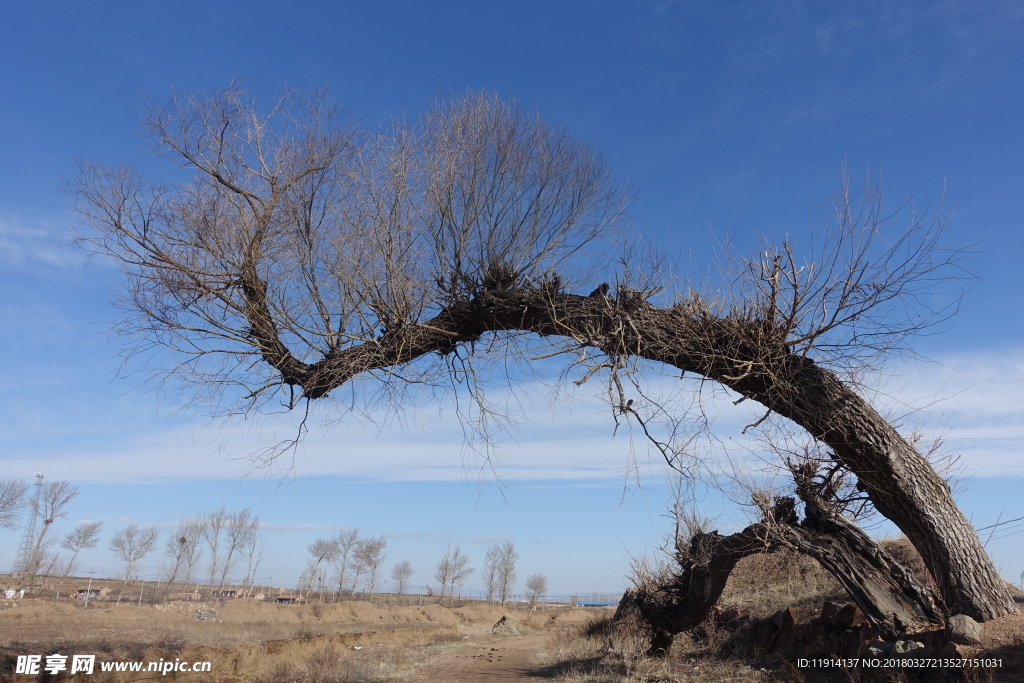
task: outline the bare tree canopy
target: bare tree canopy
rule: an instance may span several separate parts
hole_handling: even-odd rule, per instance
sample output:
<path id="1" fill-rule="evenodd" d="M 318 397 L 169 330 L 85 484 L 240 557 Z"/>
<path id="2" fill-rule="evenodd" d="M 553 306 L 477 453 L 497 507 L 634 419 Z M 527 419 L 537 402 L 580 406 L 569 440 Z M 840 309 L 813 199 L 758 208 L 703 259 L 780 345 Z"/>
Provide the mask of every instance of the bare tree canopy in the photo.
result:
<path id="1" fill-rule="evenodd" d="M 670 278 L 623 250 L 618 271 L 602 253 L 623 240 L 629 191 L 588 147 L 491 93 L 471 94 L 431 108 L 415 122 L 396 121 L 387 132 L 363 133 L 321 93 L 287 93 L 264 115 L 248 95 L 235 86 L 208 96 L 176 98 L 167 106 L 149 105 L 141 120 L 155 150 L 192 172 L 192 178 L 174 185 L 151 182 L 134 169 L 83 163 L 79 179 L 69 187 L 77 210 L 91 228 L 82 243 L 122 264 L 127 284 L 118 302 L 128 353 L 171 349 L 176 363 L 168 375 L 192 383 L 215 407 L 253 410 L 276 398 L 291 407 L 333 395 L 358 408 L 373 398 L 400 401 L 413 388 L 472 386 L 485 359 L 532 359 L 528 345 L 547 345 L 542 356 L 565 354 L 580 383 L 601 375 L 616 419 L 638 424 L 674 467 L 686 470 L 685 447 L 657 438 L 647 426 L 658 419 L 673 424 L 672 407 L 649 400 L 636 371 L 641 363 L 710 380 L 765 408 L 765 418 L 776 416 L 803 429 L 851 475 L 876 509 L 900 527 L 926 560 L 948 610 L 984 620 L 1014 611 L 1013 600 L 943 480 L 904 437 L 856 391 L 855 373 L 868 363 L 909 350 L 908 341 L 952 311 L 934 303 L 958 271 L 959 252 L 939 248 L 942 218 L 915 216 L 903 231 L 884 237 L 880 197 L 868 185 L 859 196 L 844 183 L 823 237 L 813 249 L 799 250 L 792 240 L 763 244 L 749 259 L 726 254 L 721 276 L 713 285 L 657 295 Z M 610 273 L 588 296 L 580 271 Z M 486 415 L 483 392 L 472 392 Z"/>
<path id="2" fill-rule="evenodd" d="M 0 478 L 0 528 L 6 528 L 11 529 L 16 527 L 20 511 L 25 505 L 25 495 L 27 491 L 27 484 L 24 480 Z"/>
<path id="3" fill-rule="evenodd" d="M 488 548 L 483 566 L 480 568 L 481 577 L 484 583 L 484 590 L 487 602 L 490 603 L 499 590 L 500 560 L 500 545 L 495 545 Z"/>
<path id="4" fill-rule="evenodd" d="M 398 596 L 402 596 L 407 589 L 409 580 L 414 572 L 413 568 L 409 560 L 402 560 L 394 565 L 391 573 L 391 577 L 394 582 L 395 592 Z"/>
<path id="5" fill-rule="evenodd" d="M 353 555 L 360 541 L 358 529 L 343 529 L 338 532 L 335 540 L 338 550 L 337 554 L 333 562 L 335 566 L 335 577 L 338 589 L 336 595 L 340 598 L 345 588 L 346 575 L 352 566 Z"/>
<path id="6" fill-rule="evenodd" d="M 548 590 L 546 577 L 540 574 L 533 574 L 528 577 L 525 582 L 527 597 L 532 607 L 539 598 L 544 596 Z"/>
<path id="7" fill-rule="evenodd" d="M 336 561 L 340 550 L 337 540 L 333 539 L 316 539 L 307 546 L 307 550 L 311 557 L 311 564 L 308 569 L 308 580 L 306 594 L 306 598 L 318 578 L 320 578 L 320 565 L 323 563 L 331 563 Z"/>
<path id="8" fill-rule="evenodd" d="M 60 546 L 72 553 L 61 566 L 60 574 L 61 578 L 57 588 L 58 598 L 60 589 L 69 575 L 77 571 L 78 567 L 78 557 L 82 550 L 94 548 L 98 544 L 100 532 L 103 526 L 102 522 L 84 522 L 79 524 L 61 540 Z"/>
<path id="9" fill-rule="evenodd" d="M 136 571 L 139 562 L 155 548 L 159 534 L 159 530 L 153 527 L 132 523 L 117 532 L 112 538 L 109 545 L 110 549 L 124 564 L 124 573 L 123 582 L 118 594 L 117 604 L 119 604 L 125 587 Z"/>
<path id="10" fill-rule="evenodd" d="M 507 541 L 499 547 L 497 555 L 497 585 L 499 598 L 503 606 L 511 595 L 513 587 L 517 579 L 516 563 L 518 562 L 519 556 L 515 549 L 514 542 Z"/>
<path id="11" fill-rule="evenodd" d="M 469 566 L 470 557 L 462 552 L 460 547 L 452 547 L 449 541 L 446 551 L 435 567 L 434 577 L 440 584 L 440 600 L 448 595 L 450 604 L 458 587 L 462 585 L 473 572 L 473 568 Z"/>
<path id="12" fill-rule="evenodd" d="M 209 583 L 212 591 L 216 580 L 217 572 L 220 567 L 222 534 L 227 524 L 227 510 L 223 507 L 213 510 L 206 514 L 202 523 L 202 530 L 203 538 L 209 551 L 208 563 L 207 567 L 209 578 Z"/>
<path id="13" fill-rule="evenodd" d="M 363 134 L 320 93 L 286 93 L 265 116 L 247 94 L 234 87 L 202 98 L 177 98 L 165 108 L 151 104 L 142 120 L 156 150 L 197 173 L 182 185 L 155 185 L 130 168 L 83 164 L 79 181 L 72 188 L 80 214 L 99 231 L 85 242 L 125 264 L 128 284 L 118 303 L 125 313 L 122 330 L 134 341 L 133 353 L 167 345 L 182 355 L 174 375 L 212 392 L 219 402 L 227 386 L 245 387 L 232 397 L 250 406 L 273 398 L 276 390 L 318 399 L 358 374 L 379 372 L 378 380 L 391 385 L 395 363 L 421 358 L 420 342 L 406 350 L 408 331 L 430 331 L 428 321 L 476 295 L 495 266 L 512 267 L 516 279 L 539 281 L 619 223 L 627 195 L 597 156 L 562 132 L 490 94 L 470 95 L 430 111 L 413 126 L 398 121 L 389 133 Z M 451 349 L 461 339 L 438 327 L 428 344 Z M 418 368 L 421 377 L 445 373 L 443 356 Z"/>
<path id="14" fill-rule="evenodd" d="M 193 515 L 180 521 L 166 542 L 165 553 L 172 562 L 168 569 L 166 582 L 169 589 L 178 579 L 187 584 L 193 578 L 201 555 L 205 521 L 201 516 Z"/>
<path id="15" fill-rule="evenodd" d="M 383 551 L 388 543 L 383 535 L 377 538 L 365 539 L 359 543 L 354 554 L 355 562 L 367 573 L 366 586 L 369 598 L 372 599 L 378 581 L 381 567 L 386 558 Z"/>
<path id="16" fill-rule="evenodd" d="M 242 551 L 251 545 L 253 538 L 258 532 L 260 520 L 248 507 L 228 515 L 226 521 L 226 528 L 225 543 L 218 594 L 222 595 L 228 575 L 233 569 L 239 558 Z"/>
<path id="17" fill-rule="evenodd" d="M 54 541 L 46 539 L 55 520 L 68 516 L 67 507 L 81 492 L 68 481 L 53 481 L 44 485 L 28 499 L 28 507 L 43 522 L 36 537 L 26 572 L 21 576 L 21 581 L 31 583 L 32 578 L 46 565 L 50 565 L 46 571 L 51 571 L 56 558 L 52 557 L 47 558 L 47 550 Z"/>

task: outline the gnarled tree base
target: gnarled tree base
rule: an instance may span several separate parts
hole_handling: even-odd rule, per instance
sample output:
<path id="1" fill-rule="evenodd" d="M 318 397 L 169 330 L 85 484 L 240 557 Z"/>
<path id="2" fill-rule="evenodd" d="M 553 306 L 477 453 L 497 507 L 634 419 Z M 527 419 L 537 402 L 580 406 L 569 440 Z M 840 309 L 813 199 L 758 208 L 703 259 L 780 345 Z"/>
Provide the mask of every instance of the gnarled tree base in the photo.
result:
<path id="1" fill-rule="evenodd" d="M 861 530 L 809 494 L 804 494 L 807 516 L 803 522 L 798 521 L 793 498 L 780 498 L 766 519 L 736 534 L 721 536 L 715 531 L 695 535 L 677 557 L 680 569 L 665 583 L 626 591 L 615 614 L 614 623 L 642 629 L 650 640 L 649 655 L 660 656 L 666 654 L 676 634 L 692 629 L 705 620 L 721 596 L 729 576 L 739 560 L 753 554 L 789 547 L 814 558 L 840 581 L 852 599 L 884 638 L 893 638 L 912 624 L 921 622 L 942 623 L 945 613 L 935 595 Z"/>

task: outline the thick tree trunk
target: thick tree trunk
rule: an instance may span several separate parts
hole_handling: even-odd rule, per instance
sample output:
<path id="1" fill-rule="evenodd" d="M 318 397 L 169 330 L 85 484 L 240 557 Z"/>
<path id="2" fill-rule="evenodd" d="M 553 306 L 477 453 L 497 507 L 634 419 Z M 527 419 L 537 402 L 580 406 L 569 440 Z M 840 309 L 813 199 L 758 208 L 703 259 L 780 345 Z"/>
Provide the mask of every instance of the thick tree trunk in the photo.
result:
<path id="1" fill-rule="evenodd" d="M 666 654 L 675 635 L 693 628 L 705 620 L 718 601 L 735 566 L 743 557 L 769 550 L 768 525 L 760 523 L 748 527 L 739 533 L 722 537 L 715 531 L 696 535 L 691 541 L 684 557 L 679 558 L 679 569 L 668 582 L 662 585 L 643 586 L 633 590 L 627 590 L 620 602 L 612 622 L 619 624 L 633 620 L 640 622 L 634 625 L 647 632 L 650 643 L 648 654 L 653 656 Z"/>
<path id="2" fill-rule="evenodd" d="M 933 576 L 950 614 L 963 613 L 981 622 L 1015 612 L 1013 600 L 982 546 L 976 532 L 955 504 L 949 486 L 919 454 L 875 410 L 830 372 L 802 358 L 800 369 L 781 397 L 759 395 L 756 399 L 805 428 L 833 450 L 837 458 L 856 475 L 879 512 L 898 526 L 918 550 Z"/>
<path id="3" fill-rule="evenodd" d="M 461 343 L 472 343 L 488 332 L 527 332 L 554 337 L 569 337 L 613 356 L 637 356 L 710 378 L 798 424 L 834 451 L 836 458 L 858 477 L 879 512 L 895 523 L 915 546 L 935 578 L 947 609 L 983 621 L 1015 612 L 1014 603 L 974 531 L 953 500 L 950 489 L 926 461 L 871 406 L 830 371 L 815 364 L 811 359 L 791 354 L 768 320 L 718 318 L 699 303 L 687 302 L 661 310 L 623 288 L 614 299 L 599 292 L 587 297 L 559 292 L 557 283 L 529 289 L 487 283 L 473 300 L 454 304 L 430 320 L 386 331 L 378 340 L 332 352 L 316 363 L 305 364 L 291 355 L 265 320 L 259 287 L 250 287 L 252 329 L 268 363 L 281 370 L 283 382 L 301 386 L 305 397 L 319 399 L 360 373 L 401 365 L 431 353 L 448 353 Z"/>
<path id="4" fill-rule="evenodd" d="M 720 598 L 732 571 L 740 560 L 747 556 L 788 546 L 816 559 L 840 581 L 852 599 L 883 637 L 893 639 L 914 624 L 943 622 L 945 617 L 933 594 L 861 530 L 812 497 L 806 496 L 808 518 L 797 524 L 793 498 L 778 498 L 770 519 L 750 526 L 738 533 L 723 537 L 714 532 L 697 534 L 678 558 L 679 568 L 669 581 L 660 585 L 643 585 L 624 594 L 613 621 L 622 627 L 642 631 L 649 641 L 648 654 L 656 657 L 667 653 L 676 634 L 695 628 L 706 619 Z"/>
<path id="5" fill-rule="evenodd" d="M 840 582 L 854 602 L 884 637 L 891 638 L 903 632 L 913 623 L 928 622 L 935 624 L 943 623 L 946 616 L 932 591 L 918 582 L 911 572 L 902 566 L 864 532 L 807 491 L 801 491 L 801 497 L 805 504 L 807 516 L 802 524 L 778 528 L 777 532 L 800 552 L 814 558 Z"/>

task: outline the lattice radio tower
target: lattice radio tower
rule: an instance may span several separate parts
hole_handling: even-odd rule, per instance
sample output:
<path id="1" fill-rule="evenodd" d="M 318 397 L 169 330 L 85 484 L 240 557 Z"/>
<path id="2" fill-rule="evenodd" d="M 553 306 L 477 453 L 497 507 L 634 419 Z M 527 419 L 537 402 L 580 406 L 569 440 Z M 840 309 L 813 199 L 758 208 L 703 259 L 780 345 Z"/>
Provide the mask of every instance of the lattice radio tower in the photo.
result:
<path id="1" fill-rule="evenodd" d="M 34 508 L 29 511 L 29 516 L 11 573 L 16 577 L 20 577 L 29 570 L 32 562 L 37 531 L 38 511 Z M 44 473 L 38 471 L 35 475 L 35 500 L 41 501 L 41 497 Z"/>

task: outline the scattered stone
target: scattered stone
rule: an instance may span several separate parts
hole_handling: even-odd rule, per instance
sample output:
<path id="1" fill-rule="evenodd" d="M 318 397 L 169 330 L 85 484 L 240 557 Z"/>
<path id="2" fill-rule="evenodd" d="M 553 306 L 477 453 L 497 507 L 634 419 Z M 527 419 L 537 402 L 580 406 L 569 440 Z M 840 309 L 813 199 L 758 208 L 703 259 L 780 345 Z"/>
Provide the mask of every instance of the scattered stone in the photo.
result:
<path id="1" fill-rule="evenodd" d="M 779 632 L 771 621 L 765 621 L 758 624 L 753 631 L 753 637 L 755 644 L 767 651 L 771 651 L 775 645 L 778 637 Z"/>
<path id="2" fill-rule="evenodd" d="M 772 617 L 771 621 L 777 630 L 782 631 L 787 631 L 792 629 L 796 622 L 796 611 L 791 607 L 789 607 L 784 610 L 780 610 Z"/>
<path id="3" fill-rule="evenodd" d="M 962 645 L 975 645 L 981 643 L 981 625 L 969 616 L 961 614 L 950 616 L 947 625 L 947 636 L 955 643 Z"/>
<path id="4" fill-rule="evenodd" d="M 753 670 L 751 666 L 747 665 L 741 665 L 737 670 L 737 674 L 742 675 L 751 673 Z"/>
<path id="5" fill-rule="evenodd" d="M 949 659 L 963 659 L 962 655 L 956 643 L 952 642 L 947 642 L 937 653 L 938 657 Z"/>
<path id="6" fill-rule="evenodd" d="M 907 639 L 904 640 L 899 640 L 892 646 L 892 655 L 904 658 L 911 658 L 924 655 L 925 647 L 923 643 Z"/>
<path id="7" fill-rule="evenodd" d="M 739 617 L 730 621 L 723 626 L 724 631 L 732 633 L 736 631 L 743 627 L 748 621 L 743 617 Z"/>
<path id="8" fill-rule="evenodd" d="M 835 614 L 832 619 L 832 623 L 838 628 L 842 630 L 846 630 L 852 627 L 856 620 L 858 610 L 855 604 L 849 603 L 842 606 Z"/>
<path id="9" fill-rule="evenodd" d="M 196 621 L 209 621 L 214 622 L 218 621 L 216 612 L 211 609 L 195 609 Z"/>
<path id="10" fill-rule="evenodd" d="M 515 619 L 508 615 L 503 615 L 495 624 L 492 628 L 492 633 L 496 634 L 505 635 L 516 636 L 520 635 L 520 625 Z"/>
<path id="11" fill-rule="evenodd" d="M 719 627 L 724 626 L 742 617 L 738 608 L 734 606 L 729 606 L 719 611 L 716 607 L 715 622 Z"/>

